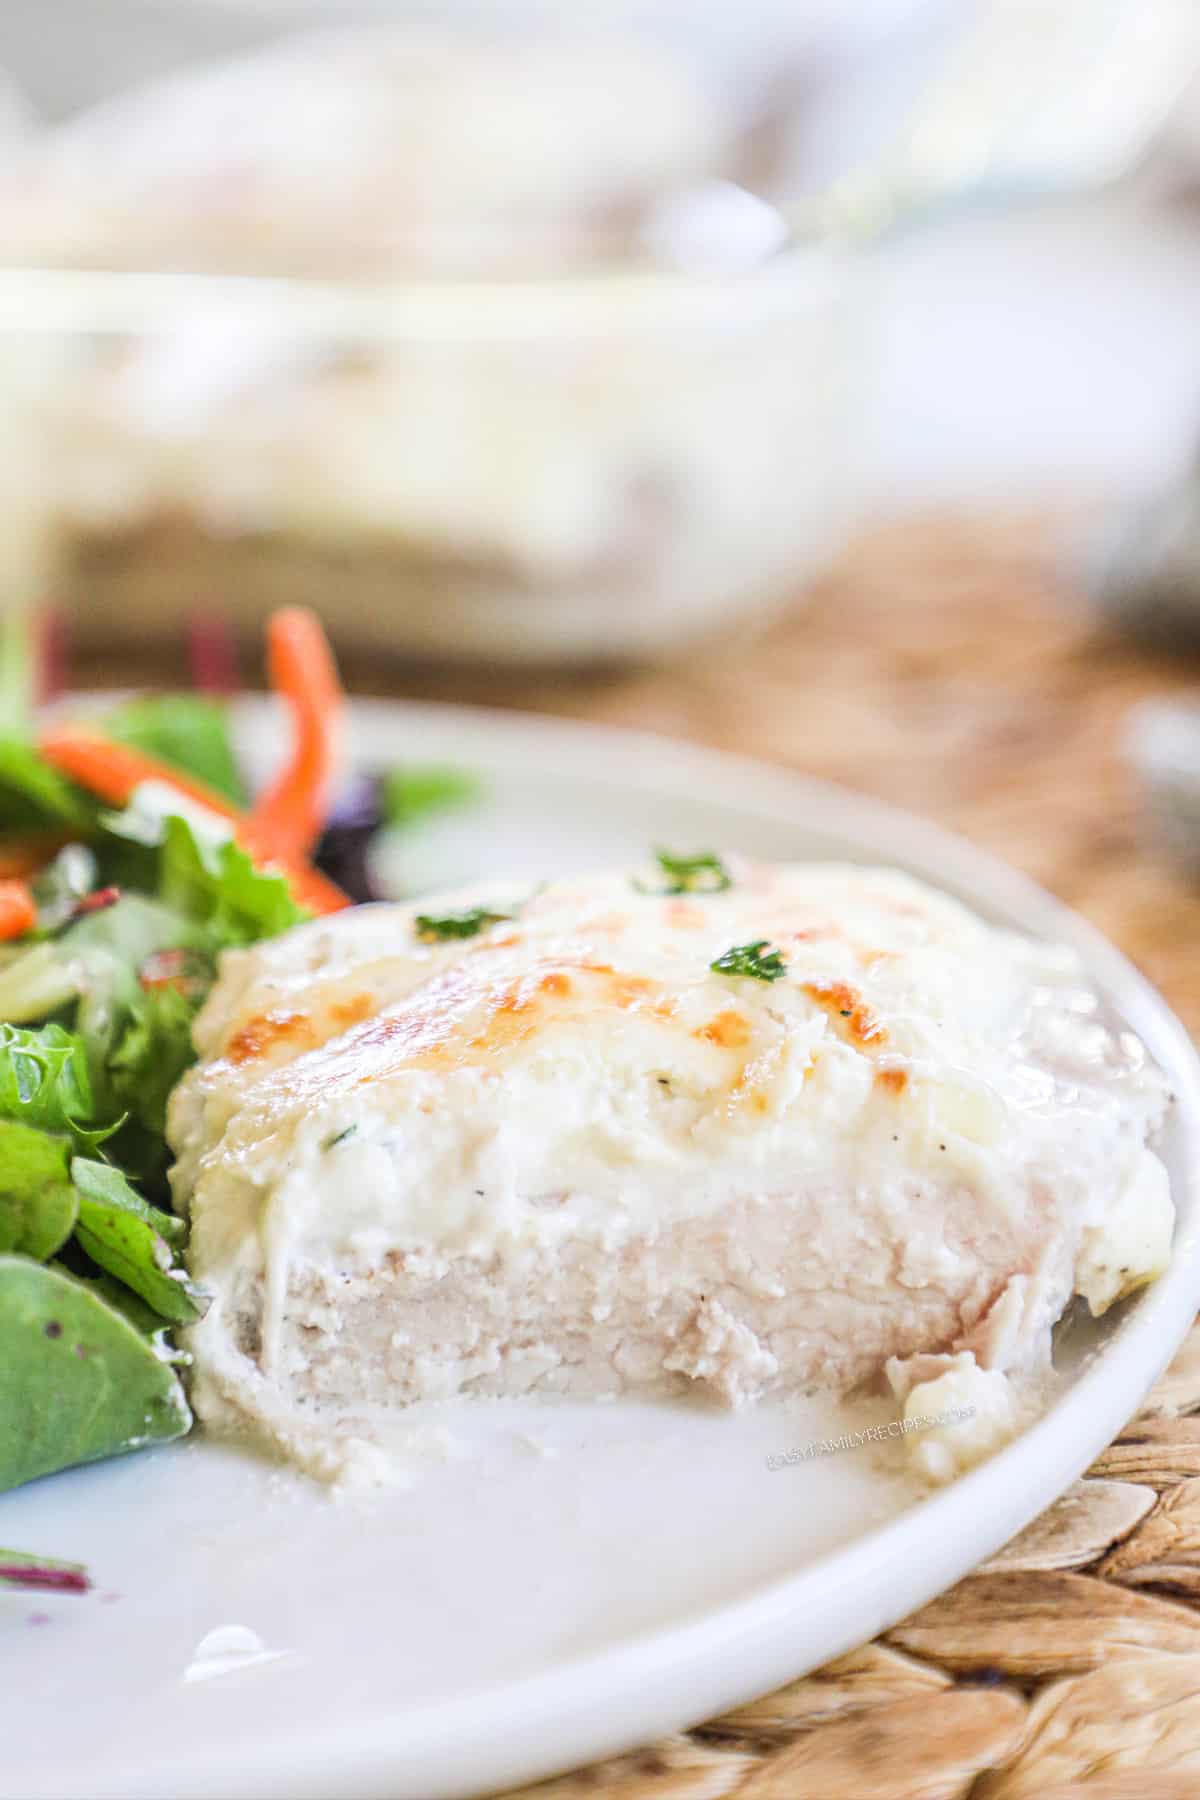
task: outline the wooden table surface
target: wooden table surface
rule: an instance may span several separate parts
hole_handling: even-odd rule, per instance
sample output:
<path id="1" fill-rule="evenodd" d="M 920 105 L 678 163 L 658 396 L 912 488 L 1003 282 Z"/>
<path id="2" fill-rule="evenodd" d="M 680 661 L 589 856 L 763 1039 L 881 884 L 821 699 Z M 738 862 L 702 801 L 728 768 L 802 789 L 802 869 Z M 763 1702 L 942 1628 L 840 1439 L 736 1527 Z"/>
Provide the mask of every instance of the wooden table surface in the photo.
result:
<path id="1" fill-rule="evenodd" d="M 345 666 L 352 690 L 526 708 L 674 734 L 836 779 L 933 817 L 1028 872 L 1096 923 L 1148 973 L 1194 1031 L 1200 1030 L 1200 893 L 1151 841 L 1121 747 L 1127 713 L 1141 699 L 1200 685 L 1200 667 L 1137 649 L 1097 625 L 1056 564 L 1053 539 L 1036 519 L 970 522 L 938 519 L 887 528 L 860 540 L 807 603 L 771 627 L 695 651 L 666 668 L 571 676 Z M 1025 1537 L 1003 1566 L 974 1576 L 876 1645 L 722 1721 L 530 1793 L 632 1800 L 938 1800 L 1179 1800 L 1200 1795 L 1200 1327 L 1171 1378 L 1086 1481 Z M 179 679 L 183 666 L 161 656 L 137 666 L 117 657 L 75 672 L 80 680 Z"/>

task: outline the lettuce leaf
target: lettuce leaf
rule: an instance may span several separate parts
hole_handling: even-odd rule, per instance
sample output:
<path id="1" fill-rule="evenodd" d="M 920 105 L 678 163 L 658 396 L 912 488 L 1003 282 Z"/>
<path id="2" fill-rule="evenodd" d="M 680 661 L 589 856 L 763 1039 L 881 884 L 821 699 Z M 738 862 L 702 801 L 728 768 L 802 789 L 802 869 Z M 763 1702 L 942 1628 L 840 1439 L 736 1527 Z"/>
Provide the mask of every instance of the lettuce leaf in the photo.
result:
<path id="1" fill-rule="evenodd" d="M 33 744 L 20 736 L 3 732 L 0 736 L 0 831 L 26 832 L 33 830 L 55 828 L 86 829 L 94 819 L 96 813 L 88 800 L 43 759 Z"/>
<path id="2" fill-rule="evenodd" d="M 150 990 L 140 989 L 131 998 L 110 1045 L 105 1066 L 109 1089 L 118 1108 L 148 1132 L 160 1135 L 165 1131 L 168 1100 L 173 1089 L 195 1059 L 191 1030 L 197 1007 L 196 1000 L 166 984 Z"/>
<path id="3" fill-rule="evenodd" d="M 121 704 L 104 715 L 102 725 L 105 736 L 156 757 L 177 770 L 196 777 L 240 807 L 246 804 L 247 794 L 233 750 L 225 706 L 198 694 L 144 696 Z"/>
<path id="4" fill-rule="evenodd" d="M 167 1158 L 164 1127 L 168 1095 L 193 1058 L 191 1022 L 214 977 L 219 950 L 273 935 L 306 918 L 282 876 L 262 871 L 202 813 L 190 821 L 168 811 L 173 796 L 164 794 L 135 814 L 100 817 L 89 845 L 98 859 L 89 878 L 133 885 L 108 907 L 73 917 L 83 873 L 65 864 L 46 880 L 50 935 L 0 962 L 0 1490 L 68 1466 L 184 1434 L 192 1422 L 163 1331 L 201 1318 L 208 1299 L 179 1266 L 185 1227 L 130 1186 L 130 1172 L 160 1183 Z"/>
<path id="5" fill-rule="evenodd" d="M 205 947 L 212 937 L 206 928 L 157 901 L 134 893 L 72 927 L 55 946 L 75 971 L 80 995 L 74 1030 L 85 1046 L 90 1078 L 100 1116 L 111 1119 L 125 1116 L 160 1141 L 152 1160 L 159 1171 L 165 1159 L 164 1133 L 168 1093 L 194 1059 L 190 1025 L 215 973 L 215 958 Z M 186 954 L 191 978 L 185 991 L 168 984 L 147 987 L 141 977 L 154 961 L 172 953 Z M 146 1145 L 137 1158 L 138 1169 L 150 1173 Z M 120 1140 L 111 1149 L 124 1150 Z"/>
<path id="6" fill-rule="evenodd" d="M 274 936 L 311 916 L 294 899 L 284 876 L 257 868 L 248 854 L 229 838 L 219 843 L 203 843 L 186 819 L 173 815 L 165 820 L 159 859 L 159 895 L 163 902 L 206 927 L 212 947 L 241 946 Z"/>
<path id="7" fill-rule="evenodd" d="M 456 809 L 479 800 L 483 791 L 479 777 L 469 771 L 452 765 L 404 765 L 392 770 L 384 777 L 382 785 L 382 811 L 387 824 L 403 829 L 440 812 Z"/>
<path id="8" fill-rule="evenodd" d="M 180 948 L 199 951 L 209 938 L 204 929 L 153 900 L 133 893 L 65 928 L 53 939 L 44 939 L 5 958 L 0 952 L 0 1018 L 17 1025 L 41 1022 L 81 996 L 105 995 L 122 971 L 129 991 L 137 989 L 137 970 L 157 951 Z M 212 959 L 207 964 L 211 979 Z"/>
<path id="9" fill-rule="evenodd" d="M 78 1147 L 91 1151 L 112 1132 L 96 1125 L 86 1049 L 82 1039 L 55 1022 L 34 1030 L 0 1021 L 0 1119 L 14 1120 L 28 1127 L 69 1136 Z"/>

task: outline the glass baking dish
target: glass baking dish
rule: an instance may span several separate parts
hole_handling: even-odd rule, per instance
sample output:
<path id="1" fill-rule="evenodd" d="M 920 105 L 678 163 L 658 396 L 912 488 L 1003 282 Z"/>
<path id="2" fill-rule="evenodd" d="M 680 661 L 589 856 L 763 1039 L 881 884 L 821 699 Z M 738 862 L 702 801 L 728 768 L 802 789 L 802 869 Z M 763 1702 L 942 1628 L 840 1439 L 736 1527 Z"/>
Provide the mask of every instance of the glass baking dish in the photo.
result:
<path id="1" fill-rule="evenodd" d="M 0 485 L 22 517 L 29 586 L 51 586 L 80 639 L 146 639 L 199 610 L 220 610 L 249 634 L 281 600 L 313 603 L 345 644 L 402 656 L 569 661 L 645 657 L 764 615 L 792 598 L 837 546 L 853 509 L 856 383 L 864 363 L 853 258 L 829 242 L 799 242 L 765 194 L 764 48 L 723 84 L 687 65 L 676 40 L 552 33 L 447 35 L 424 20 L 280 41 L 197 73 L 189 68 L 58 125 L 0 180 L 0 360 L 14 456 L 0 455 Z M 776 164 L 788 139 L 778 55 L 769 102 Z"/>
<path id="2" fill-rule="evenodd" d="M 197 608 L 220 608 L 249 632 L 283 599 L 315 604 L 345 642 L 402 654 L 577 660 L 652 654 L 785 601 L 834 549 L 850 512 L 854 459 L 850 377 L 856 363 L 846 268 L 833 252 L 793 249 L 747 275 L 718 280 L 665 275 L 341 289 L 311 283 L 42 271 L 0 273 L 0 324 L 9 334 L 9 384 L 19 372 L 21 417 L 22 516 L 41 505 L 47 545 L 38 556 L 82 637 L 157 634 Z"/>

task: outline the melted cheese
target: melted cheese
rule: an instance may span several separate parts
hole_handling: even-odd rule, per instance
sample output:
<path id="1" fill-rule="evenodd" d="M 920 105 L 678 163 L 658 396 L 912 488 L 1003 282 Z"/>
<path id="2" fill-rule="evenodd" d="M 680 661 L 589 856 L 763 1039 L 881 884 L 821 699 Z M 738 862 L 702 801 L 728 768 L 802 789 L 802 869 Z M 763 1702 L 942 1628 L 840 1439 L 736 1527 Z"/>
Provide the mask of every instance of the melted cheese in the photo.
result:
<path id="1" fill-rule="evenodd" d="M 968 1188 L 982 1232 L 1035 1217 L 1048 1192 L 1098 1267 L 1106 1231 L 1164 1107 L 1163 1086 L 1136 1044 L 1101 1027 L 1073 956 L 991 928 L 952 900 L 894 871 L 811 865 L 788 868 L 739 867 L 728 892 L 671 896 L 642 892 L 626 872 L 558 882 L 521 901 L 507 885 L 431 902 L 361 908 L 226 958 L 221 978 L 196 1027 L 202 1061 L 178 1089 L 170 1111 L 177 1199 L 193 1212 L 193 1268 L 219 1295 L 194 1344 L 199 1356 L 219 1353 L 223 1296 L 253 1280 L 266 1294 L 261 1368 L 276 1370 L 290 1273 L 298 1264 L 369 1271 L 393 1252 L 510 1259 L 579 1234 L 613 1249 L 739 1199 L 821 1190 L 852 1210 L 858 1196 L 895 1196 L 912 1231 L 913 1199 L 928 1195 L 928 1221 L 897 1257 L 895 1280 L 920 1283 L 939 1267 L 939 1195 Z M 466 939 L 424 942 L 415 916 L 484 903 L 515 914 Z M 762 940 L 781 954 L 786 974 L 774 982 L 718 973 L 710 965 L 727 949 Z M 1045 1333 L 1066 1296 L 1050 1292 L 1028 1331 Z"/>

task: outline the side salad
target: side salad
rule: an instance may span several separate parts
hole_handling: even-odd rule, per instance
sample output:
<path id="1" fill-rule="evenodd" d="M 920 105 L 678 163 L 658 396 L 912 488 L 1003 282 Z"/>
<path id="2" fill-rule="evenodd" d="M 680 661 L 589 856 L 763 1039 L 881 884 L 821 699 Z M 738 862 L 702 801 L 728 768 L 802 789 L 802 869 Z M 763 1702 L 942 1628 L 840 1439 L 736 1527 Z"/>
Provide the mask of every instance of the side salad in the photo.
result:
<path id="1" fill-rule="evenodd" d="M 243 788 L 222 703 L 197 695 L 138 698 L 89 718 L 63 714 L 39 727 L 29 702 L 31 656 L 26 628 L 11 620 L 0 657 L 0 1492 L 67 1467 L 178 1437 L 192 1425 L 172 1330 L 201 1318 L 208 1300 L 185 1270 L 186 1226 L 169 1208 L 165 1123 L 168 1094 L 193 1058 L 191 1024 L 215 977 L 219 954 L 350 904 L 350 896 L 314 864 L 334 775 L 341 693 L 332 656 L 315 616 L 293 608 L 272 617 L 267 640 L 268 674 L 290 713 L 292 744 L 274 781 L 252 802 Z M 74 1591 L 87 1584 L 79 1568 L 0 1549 L 0 1584 Z"/>

